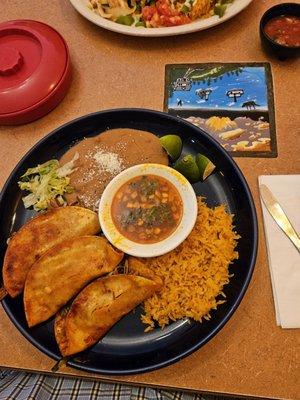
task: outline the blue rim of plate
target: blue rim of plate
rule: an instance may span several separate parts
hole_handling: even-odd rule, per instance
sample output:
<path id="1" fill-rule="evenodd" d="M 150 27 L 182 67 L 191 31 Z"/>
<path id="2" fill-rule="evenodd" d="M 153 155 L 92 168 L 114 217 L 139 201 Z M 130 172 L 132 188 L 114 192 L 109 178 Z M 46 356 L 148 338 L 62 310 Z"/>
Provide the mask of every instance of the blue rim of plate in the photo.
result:
<path id="1" fill-rule="evenodd" d="M 32 154 L 46 143 L 57 133 L 72 124 L 95 116 L 116 115 L 119 113 L 146 114 L 169 120 L 175 123 L 183 125 L 190 130 L 201 135 L 209 143 L 222 155 L 235 171 L 239 179 L 244 191 L 249 205 L 249 209 L 253 226 L 253 248 L 249 262 L 249 268 L 242 288 L 230 309 L 217 326 L 203 339 L 194 345 L 181 352 L 175 356 L 168 358 L 166 361 L 158 362 L 150 366 L 134 368 L 118 369 L 113 370 L 102 368 L 100 369 L 70 360 L 67 363 L 68 366 L 94 373 L 113 375 L 125 375 L 149 372 L 169 365 L 191 354 L 208 342 L 222 329 L 232 316 L 236 310 L 245 294 L 251 279 L 253 273 L 256 260 L 258 244 L 258 227 L 256 211 L 250 189 L 240 169 L 232 158 L 223 148 L 219 143 L 208 134 L 191 123 L 184 120 L 159 111 L 139 108 L 118 108 L 90 113 L 72 120 L 60 126 L 48 134 L 34 145 L 20 160 L 9 176 L 1 191 L 0 198 L 0 211 L 4 195 L 16 173 L 26 160 Z M 10 319 L 26 339 L 41 351 L 53 359 L 58 361 L 62 358 L 40 343 L 29 334 L 11 311 L 6 301 L 5 297 L 1 302 L 3 307 Z"/>

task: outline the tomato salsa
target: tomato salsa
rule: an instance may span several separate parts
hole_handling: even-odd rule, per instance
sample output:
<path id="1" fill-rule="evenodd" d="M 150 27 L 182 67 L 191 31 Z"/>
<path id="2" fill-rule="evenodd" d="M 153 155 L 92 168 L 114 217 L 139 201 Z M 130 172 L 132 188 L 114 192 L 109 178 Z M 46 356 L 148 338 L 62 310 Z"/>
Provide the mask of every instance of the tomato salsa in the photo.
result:
<path id="1" fill-rule="evenodd" d="M 300 18 L 297 16 L 291 16 L 287 15 L 287 16 L 282 15 L 282 16 L 275 17 L 269 20 L 266 24 L 264 30 L 267 35 L 273 40 L 277 43 L 284 46 L 295 47 L 300 47 Z"/>
<path id="2" fill-rule="evenodd" d="M 183 212 L 183 206 L 181 197 L 178 191 L 172 183 L 162 177 L 154 175 L 144 175 L 133 178 L 121 186 L 114 196 L 111 207 L 111 213 L 113 221 L 117 229 L 123 236 L 132 241 L 139 243 L 156 243 L 170 236 L 177 228 L 181 220 Z"/>

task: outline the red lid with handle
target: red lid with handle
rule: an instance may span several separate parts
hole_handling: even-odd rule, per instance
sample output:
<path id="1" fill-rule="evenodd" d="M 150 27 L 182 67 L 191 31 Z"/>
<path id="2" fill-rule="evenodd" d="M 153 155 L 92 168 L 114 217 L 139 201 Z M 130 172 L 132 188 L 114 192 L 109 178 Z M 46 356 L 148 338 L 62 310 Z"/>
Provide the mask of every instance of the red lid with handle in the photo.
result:
<path id="1" fill-rule="evenodd" d="M 16 20 L 0 24 L 0 124 L 20 124 L 29 122 L 39 118 L 52 110 L 64 98 L 70 83 L 70 63 L 68 47 L 60 34 L 51 27 L 41 22 L 29 20 Z"/>

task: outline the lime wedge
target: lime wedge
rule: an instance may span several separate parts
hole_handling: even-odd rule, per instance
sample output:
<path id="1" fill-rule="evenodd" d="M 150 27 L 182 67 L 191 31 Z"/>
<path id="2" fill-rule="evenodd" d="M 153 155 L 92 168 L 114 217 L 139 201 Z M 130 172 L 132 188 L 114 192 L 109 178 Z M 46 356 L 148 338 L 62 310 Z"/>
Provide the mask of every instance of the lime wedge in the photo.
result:
<path id="1" fill-rule="evenodd" d="M 118 17 L 115 22 L 117 22 L 117 23 L 125 25 L 130 26 L 133 24 L 134 20 L 134 18 L 130 15 L 122 15 Z"/>
<path id="2" fill-rule="evenodd" d="M 200 172 L 195 160 L 195 157 L 190 154 L 185 156 L 179 160 L 175 163 L 174 168 L 181 173 L 191 182 L 196 182 L 200 180 L 201 178 Z"/>
<path id="3" fill-rule="evenodd" d="M 171 135 L 166 135 L 160 138 L 160 142 L 162 146 L 166 151 L 173 161 L 174 161 L 179 158 L 180 155 L 182 150 L 182 141 L 180 137 L 179 136 L 170 134 Z"/>
<path id="4" fill-rule="evenodd" d="M 216 167 L 215 166 L 207 157 L 201 154 L 197 154 L 196 159 L 196 163 L 198 167 L 201 179 L 204 180 L 213 172 Z"/>

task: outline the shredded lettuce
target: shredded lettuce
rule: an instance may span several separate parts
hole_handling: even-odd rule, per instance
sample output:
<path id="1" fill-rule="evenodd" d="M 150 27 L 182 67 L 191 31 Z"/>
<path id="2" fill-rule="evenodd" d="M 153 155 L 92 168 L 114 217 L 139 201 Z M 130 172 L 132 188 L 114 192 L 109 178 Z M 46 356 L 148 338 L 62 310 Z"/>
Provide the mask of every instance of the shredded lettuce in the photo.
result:
<path id="1" fill-rule="evenodd" d="M 25 208 L 33 207 L 34 210 L 39 211 L 45 210 L 51 207 L 51 202 L 55 201 L 59 205 L 65 205 L 66 203 L 64 196 L 67 193 L 73 193 L 73 188 L 69 185 L 70 179 L 67 175 L 74 171 L 71 167 L 70 163 L 68 163 L 68 169 L 64 168 L 63 173 L 58 160 L 53 159 L 32 168 L 30 168 L 22 175 L 18 184 L 21 190 L 24 190 L 30 193 L 22 198 Z"/>

